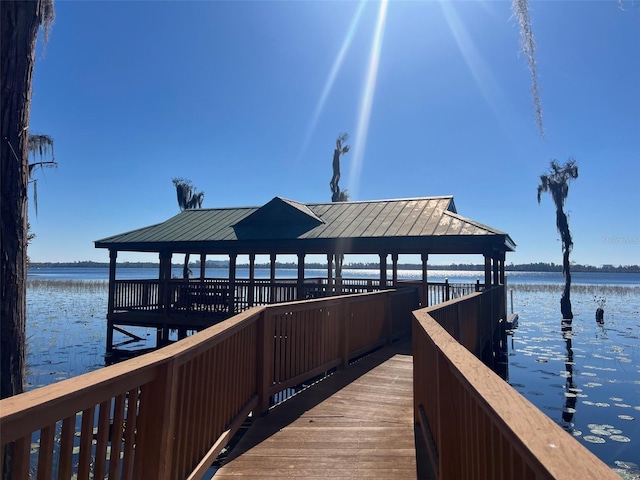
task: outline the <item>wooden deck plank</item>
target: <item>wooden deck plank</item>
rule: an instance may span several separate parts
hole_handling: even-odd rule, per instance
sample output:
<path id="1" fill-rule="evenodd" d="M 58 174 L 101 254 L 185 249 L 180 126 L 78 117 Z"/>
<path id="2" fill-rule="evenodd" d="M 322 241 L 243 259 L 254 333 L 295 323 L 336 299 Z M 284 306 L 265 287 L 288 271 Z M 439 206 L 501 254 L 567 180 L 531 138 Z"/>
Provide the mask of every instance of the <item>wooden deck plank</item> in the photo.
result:
<path id="1" fill-rule="evenodd" d="M 256 420 L 230 454 L 225 465 L 216 472 L 214 479 L 249 478 L 329 478 L 342 479 L 373 478 L 418 479 L 413 417 L 413 391 L 412 376 L 413 362 L 410 352 L 410 345 L 406 342 L 382 349 L 322 381 L 272 409 L 269 414 Z"/>

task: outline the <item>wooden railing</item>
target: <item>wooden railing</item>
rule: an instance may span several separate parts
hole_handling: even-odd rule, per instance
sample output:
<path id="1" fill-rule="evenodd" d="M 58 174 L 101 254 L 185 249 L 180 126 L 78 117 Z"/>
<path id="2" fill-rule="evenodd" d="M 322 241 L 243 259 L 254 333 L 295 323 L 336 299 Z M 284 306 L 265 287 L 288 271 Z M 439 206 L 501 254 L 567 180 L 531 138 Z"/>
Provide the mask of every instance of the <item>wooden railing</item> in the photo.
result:
<path id="1" fill-rule="evenodd" d="M 326 285 L 317 280 L 306 280 L 302 288 L 302 295 L 300 295 L 296 280 L 280 280 L 273 282 L 262 279 L 254 280 L 253 285 L 246 279 L 235 279 L 233 292 L 230 292 L 230 282 L 226 279 L 194 279 L 188 280 L 172 279 L 163 285 L 159 280 L 115 280 L 114 304 L 109 312 L 144 311 L 153 311 L 171 313 L 188 311 L 201 312 L 229 312 L 229 295 L 232 295 L 234 312 L 244 311 L 251 306 L 265 305 L 326 296 Z"/>
<path id="2" fill-rule="evenodd" d="M 417 293 L 412 288 L 394 291 L 304 301 L 265 307 L 256 307 L 165 348 L 109 367 L 0 401 L 0 425 L 2 447 L 13 450 L 13 478 L 91 478 L 157 479 L 200 478 L 250 413 L 258 414 L 268 409 L 275 394 L 335 367 L 346 366 L 351 359 L 409 330 L 411 323 L 410 310 L 417 307 Z"/>
<path id="3" fill-rule="evenodd" d="M 431 465 L 436 477 L 440 479 L 472 478 L 479 479 L 554 478 L 558 479 L 591 478 L 597 479 L 618 478 L 608 467 L 487 367 L 466 348 L 477 349 L 480 339 L 488 336 L 485 327 L 491 321 L 483 317 L 500 312 L 502 303 L 498 298 L 504 287 L 495 287 L 485 292 L 470 295 L 464 298 L 414 312 L 413 333 L 414 377 L 414 407 L 415 421 L 425 439 Z"/>
<path id="4" fill-rule="evenodd" d="M 375 279 L 341 279 L 338 285 L 332 285 L 330 292 L 326 279 L 314 278 L 304 280 L 301 290 L 295 279 L 281 279 L 274 281 L 267 279 L 236 279 L 231 293 L 229 279 L 172 279 L 163 284 L 158 280 L 115 280 L 114 285 L 113 306 L 109 306 L 109 313 L 140 311 L 145 312 L 160 312 L 164 314 L 192 312 L 217 313 L 228 313 L 230 305 L 229 297 L 233 297 L 233 312 L 241 312 L 253 306 L 266 305 L 329 296 L 339 290 L 341 294 L 354 294 L 381 291 L 380 281 Z M 420 281 L 398 281 L 399 287 L 411 286 L 419 288 L 421 305 L 434 305 L 479 291 L 483 287 L 477 283 L 429 282 L 425 294 L 422 290 Z"/>
<path id="5" fill-rule="evenodd" d="M 420 296 L 420 304 L 423 306 L 431 306 L 480 291 L 484 289 L 484 285 L 478 282 L 472 283 L 450 283 L 447 279 L 443 282 L 428 282 L 426 292 L 421 281 L 411 280 L 400 280 L 397 286 L 415 286 L 419 288 Z"/>
<path id="6" fill-rule="evenodd" d="M 136 310 L 151 311 L 158 310 L 160 306 L 159 286 L 160 280 L 116 280 L 114 286 L 115 310 Z"/>

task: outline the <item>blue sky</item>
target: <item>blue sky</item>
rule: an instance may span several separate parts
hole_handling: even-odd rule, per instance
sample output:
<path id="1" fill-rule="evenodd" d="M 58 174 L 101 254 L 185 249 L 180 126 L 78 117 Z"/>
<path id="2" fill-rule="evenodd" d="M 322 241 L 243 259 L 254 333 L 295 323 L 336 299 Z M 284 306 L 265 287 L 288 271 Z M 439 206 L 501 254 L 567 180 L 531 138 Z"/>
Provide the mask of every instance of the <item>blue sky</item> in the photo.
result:
<path id="1" fill-rule="evenodd" d="M 37 172 L 39 210 L 37 218 L 31 205 L 30 222 L 37 237 L 28 249 L 32 261 L 108 260 L 108 252 L 93 246 L 95 240 L 165 220 L 179 211 L 171 178 L 186 177 L 205 194 L 204 207 L 262 205 L 277 195 L 302 202 L 330 201 L 331 160 L 337 134 L 348 131 L 352 150 L 343 157 L 341 187 L 348 189 L 353 200 L 398 198 L 453 194 L 459 214 L 509 233 L 519 247 L 506 262 L 561 262 L 561 245 L 555 227 L 555 210 L 549 194 L 537 205 L 536 187 L 551 158 L 564 162 L 570 155 L 578 159 L 580 177 L 571 184 L 567 206 L 575 245 L 572 259 L 581 264 L 640 264 L 640 172 L 640 5 L 634 1 L 531 1 L 546 135 L 542 139 L 535 125 L 527 64 L 519 49 L 519 32 L 508 1 L 392 1 L 387 3 L 346 1 L 123 2 L 57 0 L 55 23 L 45 50 L 39 45 L 33 83 L 31 133 L 47 133 L 54 138 L 58 168 Z M 432 257 L 430 262 L 482 261 L 482 257 L 458 258 Z M 118 257 L 129 261 L 158 259 L 132 254 Z"/>

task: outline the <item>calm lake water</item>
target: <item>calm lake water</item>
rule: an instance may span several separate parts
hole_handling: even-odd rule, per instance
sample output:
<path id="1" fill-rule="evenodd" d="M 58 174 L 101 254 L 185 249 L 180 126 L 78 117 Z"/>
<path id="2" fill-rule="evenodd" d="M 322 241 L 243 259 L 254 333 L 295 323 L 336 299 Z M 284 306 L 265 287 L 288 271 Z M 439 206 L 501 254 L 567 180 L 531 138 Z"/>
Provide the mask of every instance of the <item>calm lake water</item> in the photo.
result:
<path id="1" fill-rule="evenodd" d="M 573 277 L 572 302 L 575 317 L 570 332 L 562 330 L 559 300 L 563 281 L 561 273 L 507 272 L 508 288 L 513 296 L 513 311 L 519 314 L 519 327 L 509 339 L 509 383 L 518 391 L 625 478 L 640 479 L 640 335 L 640 274 L 575 273 Z M 108 268 L 67 268 L 30 269 L 27 296 L 27 336 L 28 390 L 104 367 L 105 363 L 105 336 Z M 482 272 L 430 270 L 429 281 L 473 282 L 484 277 Z M 117 279 L 157 278 L 157 270 L 153 268 L 118 268 Z M 344 277 L 378 278 L 378 270 L 345 270 Z M 136 348 L 155 345 L 154 333 L 144 330 L 139 333 L 150 341 L 137 343 Z M 420 279 L 420 270 L 403 270 L 398 273 L 400 279 Z M 604 304 L 605 322 L 601 327 L 595 320 L 595 309 Z M 207 277 L 226 277 L 227 269 L 207 269 Z M 295 278 L 296 270 L 278 269 L 277 276 L 281 278 Z M 326 275 L 324 270 L 307 269 L 306 277 L 320 277 Z M 256 278 L 269 278 L 269 269 L 256 269 Z M 248 277 L 248 269 L 238 267 L 238 277 Z M 181 268 L 175 268 L 173 274 L 179 278 L 182 273 Z"/>

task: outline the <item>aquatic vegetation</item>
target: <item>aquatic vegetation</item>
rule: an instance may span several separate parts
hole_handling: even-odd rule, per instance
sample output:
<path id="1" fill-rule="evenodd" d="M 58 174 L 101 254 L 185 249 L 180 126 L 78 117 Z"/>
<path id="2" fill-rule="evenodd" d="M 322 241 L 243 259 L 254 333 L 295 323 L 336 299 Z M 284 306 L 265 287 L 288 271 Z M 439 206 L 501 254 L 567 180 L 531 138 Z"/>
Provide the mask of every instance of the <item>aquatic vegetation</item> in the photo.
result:
<path id="1" fill-rule="evenodd" d="M 638 437 L 637 418 L 629 413 L 640 410 L 637 400 L 640 382 L 640 341 L 638 335 L 640 324 L 640 288 L 637 284 L 619 285 L 572 284 L 572 302 L 574 317 L 570 334 L 563 336 L 556 299 L 563 286 L 559 284 L 508 284 L 514 292 L 514 310 L 520 317 L 519 329 L 514 332 L 510 345 L 509 380 L 512 386 L 625 478 L 640 479 L 640 451 L 637 447 Z M 594 317 L 594 298 L 606 298 L 607 311 L 604 324 L 599 324 Z"/>
<path id="2" fill-rule="evenodd" d="M 27 279 L 27 289 L 29 293 L 36 294 L 46 290 L 52 293 L 70 294 L 74 293 L 77 294 L 92 293 L 96 292 L 100 293 L 104 293 L 108 292 L 108 281 L 104 280 L 89 280 L 67 279 L 59 279 L 41 278 L 37 277 Z M 26 300 L 29 302 L 29 295 Z"/>
<path id="3" fill-rule="evenodd" d="M 27 286 L 27 369 L 26 388 L 29 390 L 104 367 L 106 308 L 108 287 L 107 282 L 99 280 L 43 279 L 28 279 Z"/>

